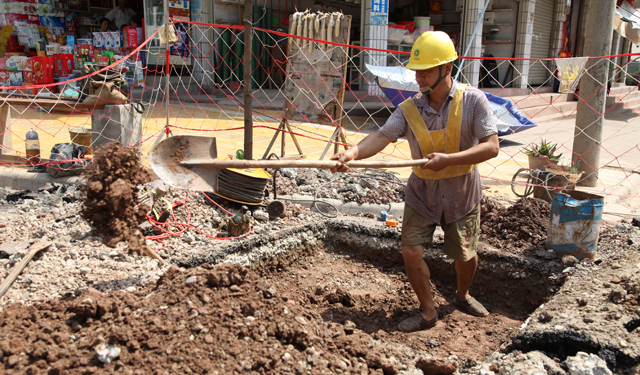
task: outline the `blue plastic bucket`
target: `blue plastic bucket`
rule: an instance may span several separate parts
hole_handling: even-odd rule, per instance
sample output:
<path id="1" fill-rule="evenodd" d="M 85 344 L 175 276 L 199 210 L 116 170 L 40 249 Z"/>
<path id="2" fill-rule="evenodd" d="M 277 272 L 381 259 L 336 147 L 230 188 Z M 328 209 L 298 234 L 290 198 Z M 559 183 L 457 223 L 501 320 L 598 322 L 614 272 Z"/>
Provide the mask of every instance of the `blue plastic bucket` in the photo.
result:
<path id="1" fill-rule="evenodd" d="M 595 258 L 599 233 L 599 227 L 602 217 L 604 202 L 604 197 L 579 191 L 567 190 L 555 195 L 552 202 L 550 222 L 547 239 L 547 245 L 561 256 L 572 255 L 580 259 L 586 258 L 591 260 Z"/>

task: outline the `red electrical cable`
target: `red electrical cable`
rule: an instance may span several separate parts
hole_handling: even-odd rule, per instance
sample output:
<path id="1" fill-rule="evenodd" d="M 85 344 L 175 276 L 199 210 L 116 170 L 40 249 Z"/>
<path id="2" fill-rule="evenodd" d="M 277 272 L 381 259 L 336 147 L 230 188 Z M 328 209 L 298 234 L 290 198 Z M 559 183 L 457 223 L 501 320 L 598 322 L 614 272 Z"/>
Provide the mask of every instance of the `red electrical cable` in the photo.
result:
<path id="1" fill-rule="evenodd" d="M 164 222 L 162 223 L 154 220 L 152 216 L 148 214 L 146 216 L 152 226 L 163 232 L 162 234 L 152 236 L 142 237 L 146 240 L 153 240 L 161 243 L 163 246 L 154 250 L 158 251 L 166 248 L 166 243 L 162 240 L 172 237 L 177 237 L 183 234 L 188 228 L 192 228 L 209 238 L 223 240 L 230 240 L 242 238 L 247 236 L 251 233 L 252 227 L 250 226 L 248 232 L 240 236 L 234 237 L 217 237 L 209 235 L 191 224 L 190 223 L 190 210 L 185 201 L 195 193 L 195 190 L 182 200 L 172 205 L 171 210 L 171 216 L 174 220 L 171 222 Z M 174 208 L 183 205 L 187 211 L 187 223 L 182 223 L 177 220 L 174 214 Z M 201 192 L 207 199 L 218 207 L 227 214 L 232 216 L 233 214 L 225 209 L 205 194 Z M 182 227 L 182 229 L 176 232 L 166 229 L 160 226 L 169 226 L 172 225 Z"/>

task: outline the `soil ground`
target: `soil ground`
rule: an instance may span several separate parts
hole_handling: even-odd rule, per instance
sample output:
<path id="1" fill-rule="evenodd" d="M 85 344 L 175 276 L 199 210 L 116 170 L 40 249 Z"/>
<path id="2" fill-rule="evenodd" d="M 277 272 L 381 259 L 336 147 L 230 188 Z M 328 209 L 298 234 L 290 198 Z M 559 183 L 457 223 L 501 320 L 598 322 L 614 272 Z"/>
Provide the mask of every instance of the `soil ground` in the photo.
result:
<path id="1" fill-rule="evenodd" d="M 397 330 L 397 323 L 417 312 L 418 307 L 405 274 L 398 248 L 385 257 L 365 256 L 351 248 L 340 248 L 318 242 L 299 253 L 281 256 L 250 269 L 237 265 L 212 266 L 196 260 L 226 251 L 221 242 L 204 236 L 225 236 L 219 228 L 229 216 L 202 195 L 192 195 L 176 210 L 174 220 L 192 225 L 184 235 L 167 237 L 159 254 L 174 267 L 131 253 L 123 243 L 114 249 L 104 246 L 103 239 L 78 217 L 81 195 L 67 186 L 52 186 L 37 192 L 5 192 L 0 210 L 3 214 L 0 224 L 0 274 L 4 279 L 35 239 L 52 239 L 55 245 L 31 263 L 4 298 L 0 319 L 0 365 L 7 374 L 62 374 L 277 373 L 419 374 L 415 364 L 419 357 L 440 358 L 456 364 L 463 373 L 505 345 L 540 302 L 527 293 L 495 294 L 510 280 L 481 278 L 471 291 L 492 311 L 490 317 L 478 318 L 461 313 L 450 303 L 456 287 L 439 273 L 432 280 L 440 321 L 433 329 L 408 335 Z M 489 247 L 492 256 L 510 256 L 568 267 L 579 265 L 576 259 L 559 259 L 545 248 L 546 228 L 542 228 L 549 204 L 536 200 L 524 200 L 512 206 L 508 200 L 489 198 L 484 201 L 482 248 Z M 285 217 L 265 222 L 254 220 L 253 232 L 236 243 L 239 247 L 282 232 L 280 244 L 284 244 L 291 229 L 327 219 L 296 204 L 287 203 Z M 363 198 L 376 189 L 350 186 L 348 191 L 338 192 L 341 186 L 356 185 L 357 178 L 346 182 L 313 181 L 303 173 L 282 182 L 283 189 L 308 186 L 321 197 L 346 193 L 343 200 Z M 636 229 L 628 222 L 623 233 L 616 226 L 602 225 L 598 255 L 601 262 L 619 253 Z M 381 223 L 362 215 L 349 218 L 364 227 L 383 227 Z M 383 196 L 397 200 L 403 192 L 391 182 Z M 171 190 L 166 198 L 174 203 L 187 198 L 187 192 Z M 239 206 L 229 204 L 222 206 L 235 213 Z M 481 262 L 491 262 L 491 257 L 481 252 Z M 435 248 L 441 245 L 442 235 L 436 235 Z M 175 233 L 186 226 L 170 225 Z M 533 212 L 535 220 L 523 221 Z M 398 239 L 399 227 L 392 234 Z M 113 361 L 108 363 L 110 350 Z"/>

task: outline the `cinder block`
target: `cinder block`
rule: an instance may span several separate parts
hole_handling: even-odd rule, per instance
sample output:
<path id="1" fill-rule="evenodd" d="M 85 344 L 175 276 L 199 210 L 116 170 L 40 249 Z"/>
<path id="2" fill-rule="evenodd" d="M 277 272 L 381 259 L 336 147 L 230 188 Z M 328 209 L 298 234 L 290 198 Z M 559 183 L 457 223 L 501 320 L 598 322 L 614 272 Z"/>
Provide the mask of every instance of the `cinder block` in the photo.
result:
<path id="1" fill-rule="evenodd" d="M 132 105 L 126 104 L 119 104 L 117 105 L 106 105 L 104 109 L 95 109 L 92 113 L 91 117 L 92 127 L 92 141 L 94 152 L 97 152 L 102 146 L 115 141 L 127 146 L 133 146 L 140 147 L 140 143 L 142 136 L 142 115 L 135 110 Z"/>

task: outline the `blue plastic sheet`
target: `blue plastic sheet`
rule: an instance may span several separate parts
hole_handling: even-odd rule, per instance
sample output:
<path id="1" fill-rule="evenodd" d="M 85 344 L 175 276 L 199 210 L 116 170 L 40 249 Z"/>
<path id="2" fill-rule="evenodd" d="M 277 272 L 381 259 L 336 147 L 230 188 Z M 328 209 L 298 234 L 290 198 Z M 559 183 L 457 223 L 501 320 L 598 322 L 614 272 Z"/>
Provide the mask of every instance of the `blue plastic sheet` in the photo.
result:
<path id="1" fill-rule="evenodd" d="M 366 64 L 368 70 L 376 76 L 376 81 L 392 104 L 397 107 L 402 101 L 413 96 L 419 92 L 419 87 L 415 81 L 415 72 L 402 67 L 379 67 Z M 488 93 L 484 92 L 490 104 L 498 130 L 498 136 L 504 136 L 532 128 L 538 126 L 523 114 L 510 100 Z"/>

